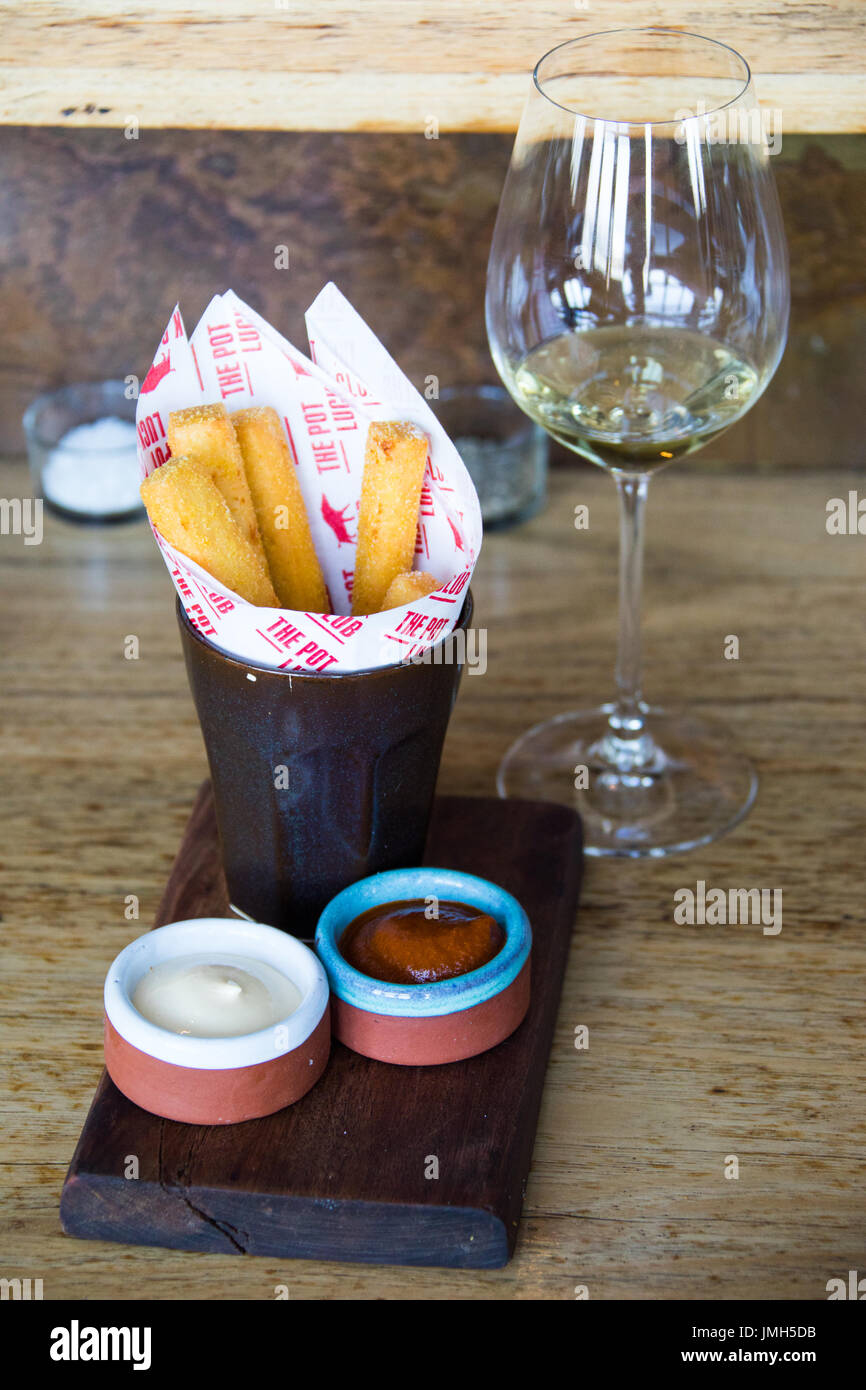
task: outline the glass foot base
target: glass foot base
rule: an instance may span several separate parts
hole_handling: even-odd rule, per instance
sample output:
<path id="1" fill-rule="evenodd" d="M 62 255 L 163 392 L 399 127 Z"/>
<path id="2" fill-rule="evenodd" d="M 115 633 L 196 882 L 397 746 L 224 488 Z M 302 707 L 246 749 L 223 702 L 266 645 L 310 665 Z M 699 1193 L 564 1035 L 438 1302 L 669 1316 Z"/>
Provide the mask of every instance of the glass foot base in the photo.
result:
<path id="1" fill-rule="evenodd" d="M 724 726 L 686 714 L 673 714 L 647 706 L 642 733 L 638 739 L 614 736 L 607 721 L 615 707 L 607 705 L 594 710 L 562 714 L 531 728 L 508 750 L 497 775 L 499 796 L 556 801 L 575 807 L 583 819 L 586 854 L 628 857 L 659 857 L 714 841 L 746 817 L 757 793 L 757 773 Z"/>

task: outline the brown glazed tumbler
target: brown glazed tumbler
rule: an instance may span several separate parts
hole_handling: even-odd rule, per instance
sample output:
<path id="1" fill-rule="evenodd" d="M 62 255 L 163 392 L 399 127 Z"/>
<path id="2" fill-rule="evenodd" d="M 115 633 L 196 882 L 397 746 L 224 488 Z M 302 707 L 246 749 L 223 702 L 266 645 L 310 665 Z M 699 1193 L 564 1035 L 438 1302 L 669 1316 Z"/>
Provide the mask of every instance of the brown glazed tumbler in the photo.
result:
<path id="1" fill-rule="evenodd" d="M 445 733 L 461 677 L 465 644 L 451 634 L 429 652 L 429 659 L 344 674 L 321 674 L 263 668 L 231 657 L 209 643 L 194 629 L 178 600 L 177 610 L 187 671 L 209 761 L 224 868 L 232 907 L 253 919 L 311 939 L 320 913 L 335 894 L 365 875 L 421 863 Z M 456 630 L 465 630 L 471 621 L 473 602 L 468 591 Z"/>

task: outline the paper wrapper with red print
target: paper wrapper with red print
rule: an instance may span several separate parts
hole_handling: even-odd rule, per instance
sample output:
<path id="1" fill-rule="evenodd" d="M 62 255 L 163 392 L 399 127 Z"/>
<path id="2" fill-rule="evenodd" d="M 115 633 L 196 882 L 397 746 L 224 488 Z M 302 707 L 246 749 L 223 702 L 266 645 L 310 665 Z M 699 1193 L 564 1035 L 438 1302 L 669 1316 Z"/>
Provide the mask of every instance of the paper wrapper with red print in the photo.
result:
<path id="1" fill-rule="evenodd" d="M 223 402 L 229 412 L 255 405 L 275 408 L 286 430 L 333 611 L 328 615 L 254 606 L 229 590 L 154 532 L 188 618 L 208 640 L 237 659 L 264 667 L 332 673 L 367 669 L 417 657 L 449 633 L 457 621 L 481 544 L 482 528 L 478 499 L 465 466 L 432 411 L 335 285 L 327 284 L 306 314 L 311 357 L 307 358 L 231 291 L 215 296 L 189 339 L 178 307 L 174 311 L 140 391 L 137 412 L 140 463 L 143 478 L 170 456 L 166 435 L 169 412 L 198 404 Z M 419 513 L 414 568 L 432 573 L 441 583 L 432 594 L 408 605 L 368 617 L 350 617 L 350 599 L 367 428 L 372 420 L 409 420 L 426 432 L 430 444 Z"/>

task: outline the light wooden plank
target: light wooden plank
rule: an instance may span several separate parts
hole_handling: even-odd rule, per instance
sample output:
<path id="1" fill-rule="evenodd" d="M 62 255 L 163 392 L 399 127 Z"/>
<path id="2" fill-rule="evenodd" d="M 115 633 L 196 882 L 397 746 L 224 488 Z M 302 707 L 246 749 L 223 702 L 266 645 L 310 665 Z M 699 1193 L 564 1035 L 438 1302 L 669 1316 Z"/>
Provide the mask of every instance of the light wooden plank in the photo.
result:
<path id="1" fill-rule="evenodd" d="M 490 3 L 486 0 L 392 0 L 367 6 L 340 0 L 292 0 L 291 5 L 243 0 L 216 6 L 205 0 L 180 5 L 170 0 L 118 9 L 106 0 L 36 0 L 26 5 L 0 4 L 3 41 L 0 57 L 0 122 L 121 126 L 133 114 L 143 126 L 422 131 L 432 115 L 442 130 L 510 130 L 517 125 L 533 63 L 555 44 L 600 28 L 672 23 L 666 8 L 648 0 L 615 0 L 605 5 Z M 778 0 L 770 9 L 740 0 L 721 0 L 711 8 L 692 6 L 677 11 L 675 27 L 707 35 L 735 46 L 751 62 L 761 104 L 781 111 L 788 133 L 866 130 L 866 59 L 862 6 L 855 0 L 826 0 L 806 6 Z M 599 76 L 598 89 L 613 104 L 627 90 L 613 77 Z"/>
<path id="2" fill-rule="evenodd" d="M 192 87 L 181 70 L 171 74 L 164 90 L 157 90 L 152 73 L 94 69 L 58 74 L 38 68 L 19 70 L 0 96 L 0 124 L 63 125 L 116 129 L 120 137 L 133 118 L 143 139 L 148 128 L 189 128 L 344 131 L 382 131 L 416 133 L 422 138 L 444 138 L 457 131 L 506 132 L 515 129 L 530 86 L 526 74 L 430 75 L 421 83 L 410 75 L 370 72 L 356 74 L 350 87 L 342 88 L 332 75 L 302 74 L 288 81 L 284 74 L 201 73 Z M 866 131 L 866 76 L 840 74 L 830 86 L 822 75 L 766 75 L 760 82 L 760 108 L 774 114 L 771 132 L 829 133 Z M 586 87 L 592 101 L 635 100 L 641 84 L 599 81 Z"/>

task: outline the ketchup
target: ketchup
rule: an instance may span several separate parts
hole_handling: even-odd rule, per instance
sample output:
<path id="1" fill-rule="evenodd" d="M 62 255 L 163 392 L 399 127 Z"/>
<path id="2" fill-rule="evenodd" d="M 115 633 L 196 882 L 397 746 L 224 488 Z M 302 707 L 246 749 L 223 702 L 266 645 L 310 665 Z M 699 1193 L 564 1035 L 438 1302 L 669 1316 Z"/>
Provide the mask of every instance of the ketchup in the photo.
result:
<path id="1" fill-rule="evenodd" d="M 377 905 L 354 919 L 345 930 L 339 942 L 339 950 L 348 963 L 365 975 L 394 984 L 423 984 L 447 979 L 470 972 L 486 964 L 501 950 L 505 940 L 505 931 L 495 919 L 476 908 L 459 902 L 442 901 L 428 905 L 425 900 L 417 899 Z"/>

